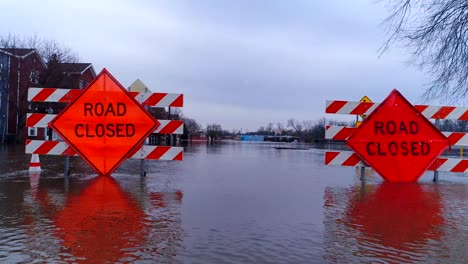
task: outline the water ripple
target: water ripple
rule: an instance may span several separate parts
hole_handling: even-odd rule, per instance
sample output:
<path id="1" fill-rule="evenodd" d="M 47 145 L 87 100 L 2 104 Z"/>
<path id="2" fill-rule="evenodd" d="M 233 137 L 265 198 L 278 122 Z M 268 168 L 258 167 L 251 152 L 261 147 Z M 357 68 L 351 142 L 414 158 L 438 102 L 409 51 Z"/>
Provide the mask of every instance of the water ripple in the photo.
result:
<path id="1" fill-rule="evenodd" d="M 462 219 L 467 219 L 466 203 L 460 194 L 466 191 L 466 187 L 462 185 L 426 185 L 422 184 L 406 185 L 393 185 L 384 183 L 380 185 L 366 186 L 364 190 L 361 185 L 349 188 L 337 188 L 331 187 L 326 189 L 324 201 L 328 201 L 325 207 L 325 243 L 326 251 L 324 257 L 329 263 L 355 263 L 362 262 L 405 263 L 461 263 L 468 255 L 466 250 L 458 250 L 468 238 L 468 233 L 463 231 L 468 227 L 467 222 Z"/>

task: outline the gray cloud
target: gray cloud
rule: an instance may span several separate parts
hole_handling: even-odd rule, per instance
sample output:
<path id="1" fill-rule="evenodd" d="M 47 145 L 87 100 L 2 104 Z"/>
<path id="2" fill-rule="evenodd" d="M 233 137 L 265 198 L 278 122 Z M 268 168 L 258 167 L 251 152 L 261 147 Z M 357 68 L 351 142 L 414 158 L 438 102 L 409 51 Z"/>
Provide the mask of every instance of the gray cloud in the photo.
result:
<path id="1" fill-rule="evenodd" d="M 424 74 L 404 66 L 405 56 L 401 50 L 394 49 L 379 59 L 377 52 L 385 37 L 379 24 L 385 15 L 381 7 L 370 1 L 212 1 L 20 1 L 7 1 L 6 9 L 11 10 L 4 20 L 8 22 L 0 29 L 0 33 L 34 34 L 54 38 L 70 46 L 79 53 L 84 61 L 93 62 L 97 70 L 104 66 L 127 87 L 138 77 L 154 91 L 180 92 L 185 94 L 187 105 L 183 110 L 186 115 L 195 117 L 203 124 L 214 122 L 222 124 L 226 128 L 248 128 L 252 130 L 269 122 L 284 122 L 289 117 L 312 120 L 323 116 L 325 99 L 357 100 L 364 95 L 380 102 L 395 87 L 415 103 L 423 92 Z"/>

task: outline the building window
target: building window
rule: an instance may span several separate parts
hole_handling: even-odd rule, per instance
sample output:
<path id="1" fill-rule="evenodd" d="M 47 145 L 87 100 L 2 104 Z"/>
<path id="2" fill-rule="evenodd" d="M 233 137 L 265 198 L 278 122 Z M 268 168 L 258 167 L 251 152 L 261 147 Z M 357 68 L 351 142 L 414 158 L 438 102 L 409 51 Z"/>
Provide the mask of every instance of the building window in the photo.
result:
<path id="1" fill-rule="evenodd" d="M 30 82 L 34 84 L 38 84 L 39 80 L 39 72 L 35 70 L 32 70 L 30 76 Z"/>
<path id="2" fill-rule="evenodd" d="M 37 128 L 35 127 L 29 127 L 28 130 L 28 136 L 32 136 L 33 137 L 37 136 Z"/>

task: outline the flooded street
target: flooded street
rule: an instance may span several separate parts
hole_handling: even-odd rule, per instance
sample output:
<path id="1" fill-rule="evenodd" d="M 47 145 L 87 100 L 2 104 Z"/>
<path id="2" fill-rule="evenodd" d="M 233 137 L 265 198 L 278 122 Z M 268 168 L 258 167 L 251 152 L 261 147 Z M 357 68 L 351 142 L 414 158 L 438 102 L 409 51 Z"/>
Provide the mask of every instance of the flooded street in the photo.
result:
<path id="1" fill-rule="evenodd" d="M 100 263 L 107 262 L 174 263 L 359 263 L 366 262 L 415 263 L 463 263 L 468 257 L 468 250 L 465 245 L 468 238 L 468 175 L 440 173 L 438 184 L 432 182 L 432 173 L 426 173 L 417 184 L 386 184 L 371 169 L 366 170 L 367 181 L 363 185 L 359 179 L 359 170 L 353 167 L 328 167 L 323 165 L 325 149 L 313 146 L 308 150 L 276 150 L 272 144 L 227 142 L 210 146 L 206 144 L 187 146 L 183 162 L 146 161 L 147 177 L 139 177 L 140 160 L 127 160 L 112 177 L 97 177 L 78 157 L 71 158 L 71 176 L 66 180 L 63 175 L 64 157 L 40 156 L 43 172 L 30 175 L 28 168 L 30 157 L 20 148 L 3 149 L 0 154 L 0 263 L 83 262 Z"/>

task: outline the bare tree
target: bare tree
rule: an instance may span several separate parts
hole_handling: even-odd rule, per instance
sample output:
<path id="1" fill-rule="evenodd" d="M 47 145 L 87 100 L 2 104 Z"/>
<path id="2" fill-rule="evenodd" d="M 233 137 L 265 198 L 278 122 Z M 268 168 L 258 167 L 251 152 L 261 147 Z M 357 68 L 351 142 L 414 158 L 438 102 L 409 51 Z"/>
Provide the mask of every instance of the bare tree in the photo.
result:
<path id="1" fill-rule="evenodd" d="M 207 125 L 207 134 L 210 138 L 211 142 L 212 141 L 220 139 L 223 131 L 221 125 L 217 124 L 211 124 Z"/>
<path id="2" fill-rule="evenodd" d="M 265 128 L 266 131 L 271 134 L 272 132 L 273 134 L 273 123 L 269 122 L 271 123 L 268 123 L 268 124 Z"/>
<path id="3" fill-rule="evenodd" d="M 388 3 L 390 14 L 384 21 L 388 31 L 389 37 L 382 48 L 382 54 L 395 41 L 407 46 L 412 55 L 412 63 L 426 70 L 433 79 L 424 94 L 425 99 L 443 98 L 451 101 L 458 100 L 466 96 L 468 91 L 468 2 L 464 0 L 380 0 L 378 1 Z"/>
<path id="4" fill-rule="evenodd" d="M 355 121 L 348 122 L 335 120 L 331 119 L 332 120 L 328 120 L 324 118 L 323 118 L 318 121 L 322 124 L 321 125 L 325 127 L 325 124 L 328 123 L 328 125 L 335 126 L 348 126 L 355 127 Z"/>
<path id="5" fill-rule="evenodd" d="M 293 118 L 290 118 L 287 122 L 287 126 L 293 129 L 299 137 L 301 137 L 303 136 L 304 128 L 301 122 Z"/>
<path id="6" fill-rule="evenodd" d="M 282 134 L 282 133 L 284 129 L 284 127 L 282 123 L 280 122 L 278 122 L 277 125 L 276 131 L 277 133 Z"/>
<path id="7" fill-rule="evenodd" d="M 54 87 L 62 86 L 63 82 L 67 77 L 64 72 L 62 63 L 77 63 L 79 60 L 77 53 L 67 46 L 60 43 L 53 39 L 49 39 L 41 38 L 35 35 L 23 37 L 10 34 L 5 36 L 0 36 L 0 48 L 20 48 L 35 49 L 47 65 L 47 69 L 41 74 L 39 84 L 43 86 Z M 72 87 L 64 87 L 68 89 Z"/>
<path id="8" fill-rule="evenodd" d="M 183 117 L 183 118 L 185 129 L 186 134 L 190 135 L 198 132 L 201 130 L 201 126 L 195 119 L 187 117 Z"/>
<path id="9" fill-rule="evenodd" d="M 53 59 L 60 63 L 76 63 L 80 60 L 78 54 L 69 47 L 60 43 L 53 39 L 49 39 L 41 38 L 36 35 L 23 37 L 17 35 L 9 34 L 4 36 L 0 36 L 0 48 L 19 48 L 36 49 L 45 62 L 48 63 Z"/>

